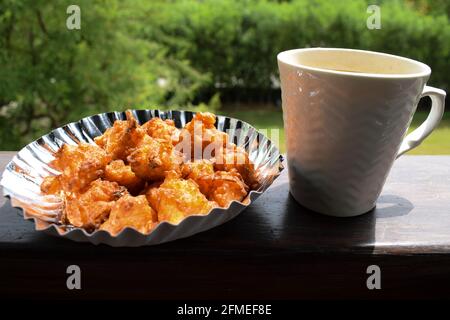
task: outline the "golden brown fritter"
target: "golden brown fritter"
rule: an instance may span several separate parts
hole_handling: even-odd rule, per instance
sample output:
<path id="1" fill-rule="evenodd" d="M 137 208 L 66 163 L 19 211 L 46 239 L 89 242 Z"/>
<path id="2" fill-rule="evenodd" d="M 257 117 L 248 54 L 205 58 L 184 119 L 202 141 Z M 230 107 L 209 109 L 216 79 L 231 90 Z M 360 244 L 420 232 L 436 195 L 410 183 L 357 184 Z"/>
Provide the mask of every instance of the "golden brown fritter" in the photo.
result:
<path id="1" fill-rule="evenodd" d="M 131 227 L 142 233 L 147 234 L 153 229 L 156 224 L 157 218 L 156 212 L 150 207 L 145 196 L 142 195 L 135 197 L 129 195 L 125 195 L 116 201 L 111 210 L 108 220 L 101 225 L 100 229 L 105 230 L 114 235 L 118 234 L 124 227 Z"/>
<path id="2" fill-rule="evenodd" d="M 127 112 L 127 120 L 116 120 L 112 127 L 108 128 L 102 135 L 94 139 L 97 145 L 101 147 L 111 156 L 113 160 L 118 159 L 125 160 L 131 151 L 134 146 L 134 143 L 132 135 L 133 132 L 138 126 L 137 122 L 132 115 L 133 114 Z"/>
<path id="3" fill-rule="evenodd" d="M 199 189 L 209 200 L 214 201 L 221 207 L 227 207 L 232 200 L 242 201 L 248 192 L 248 187 L 243 180 L 243 179 L 236 169 L 230 168 L 230 172 L 224 171 L 218 171 L 214 172 L 214 165 L 212 161 L 208 160 L 194 160 L 196 161 L 186 163 L 182 165 L 182 176 L 186 179 L 191 179 L 195 181 L 199 187 Z"/>
<path id="4" fill-rule="evenodd" d="M 197 181 L 203 194 L 205 194 L 208 199 L 215 202 L 222 207 L 228 207 L 232 200 L 242 201 L 248 193 L 249 188 L 244 182 L 240 174 L 235 170 L 231 170 L 230 172 L 222 171 L 217 171 L 210 175 L 202 175 Z"/>
<path id="5" fill-rule="evenodd" d="M 131 152 L 134 151 L 137 146 L 142 143 L 144 138 L 148 137 L 145 129 L 140 126 L 130 110 L 126 110 L 126 116 L 127 120 L 116 120 L 113 126 L 107 129 L 104 134 L 94 139 L 97 145 L 101 147 L 111 156 L 113 160 L 119 159 L 125 161 Z"/>
<path id="6" fill-rule="evenodd" d="M 101 136 L 95 139 L 96 145 L 83 143 L 77 146 L 64 145 L 58 152 L 51 166 L 62 172 L 59 176 L 47 176 L 41 184 L 41 191 L 45 194 L 59 195 L 64 201 L 63 220 L 69 224 L 90 230 L 101 228 L 115 235 L 128 226 L 146 234 L 152 230 L 159 221 L 166 221 L 176 224 L 189 215 L 204 215 L 217 206 L 228 207 L 232 200 L 243 201 L 248 193 L 249 189 L 255 189 L 259 186 L 257 173 L 246 152 L 232 143 L 228 143 L 227 134 L 215 128 L 215 115 L 208 113 L 197 113 L 191 121 L 181 131 L 176 128 L 172 120 L 163 120 L 155 118 L 140 126 L 131 111 L 126 111 L 127 121 L 118 121 Z M 182 146 L 181 151 L 188 151 L 184 158 L 178 145 L 188 142 L 187 148 Z M 195 143 L 199 149 L 197 154 L 194 149 Z"/>
<path id="7" fill-rule="evenodd" d="M 90 183 L 103 175 L 106 165 L 110 162 L 111 158 L 104 150 L 96 145 L 82 143 L 76 146 L 65 144 L 61 148 L 56 154 L 56 158 L 50 165 L 62 172 L 61 176 L 58 179 L 62 190 L 69 192 L 76 192 L 81 191 L 89 185 Z M 41 189 L 44 193 L 47 186 L 45 184 L 43 189 Z M 49 179 L 45 182 L 48 183 Z"/>
<path id="8" fill-rule="evenodd" d="M 213 161 L 209 160 L 202 159 L 200 160 L 196 160 L 187 162 L 182 165 L 182 177 L 185 179 L 191 179 L 196 182 L 199 187 L 199 189 L 205 196 L 209 188 L 209 184 L 211 180 L 214 175 L 214 168 Z"/>
<path id="9" fill-rule="evenodd" d="M 170 143 L 175 144 L 178 142 L 179 138 L 180 130 L 176 128 L 173 120 L 169 119 L 163 120 L 159 118 L 153 118 L 141 126 L 146 132 L 150 136 L 153 138 L 163 140 Z"/>
<path id="10" fill-rule="evenodd" d="M 190 215 L 199 214 L 207 214 L 214 207 L 218 204 L 208 200 L 200 191 L 196 183 L 192 180 L 186 180 L 178 178 L 176 174 L 169 174 L 165 181 L 161 184 L 159 188 L 151 188 L 147 194 L 147 198 L 150 204 L 157 212 L 159 221 L 167 221 L 174 224 L 178 224 L 181 220 Z"/>
<path id="11" fill-rule="evenodd" d="M 83 194 L 75 193 L 65 194 L 64 213 L 64 219 L 73 226 L 85 228 L 90 230 L 99 227 L 108 217 L 112 206 L 115 200 L 119 199 L 127 191 L 122 187 L 121 187 L 116 183 L 98 179 L 91 183 L 88 189 Z"/>
<path id="12" fill-rule="evenodd" d="M 197 184 L 202 176 L 206 176 L 214 174 L 214 168 L 213 161 L 204 159 L 190 161 L 183 163 L 181 168 L 183 179 L 193 179 Z"/>
<path id="13" fill-rule="evenodd" d="M 180 172 L 180 166 L 183 160 L 181 154 L 175 150 L 172 144 L 162 140 L 154 139 L 146 135 L 141 142 L 129 156 L 127 159 L 134 173 L 140 178 L 146 180 L 163 180 L 165 177 L 167 172 L 171 171 Z"/>
<path id="14" fill-rule="evenodd" d="M 237 170 L 242 177 L 245 183 L 253 190 L 257 189 L 260 185 L 258 177 L 258 173 L 253 164 L 250 160 L 247 153 L 242 148 L 238 147 L 233 144 L 229 144 L 227 148 L 223 148 L 215 157 L 215 162 L 214 166 L 215 170 L 231 172 L 233 170 Z"/>
<path id="15" fill-rule="evenodd" d="M 129 165 L 125 165 L 125 163 L 121 160 L 115 160 L 106 166 L 105 170 L 104 179 L 109 181 L 116 182 L 120 185 L 126 187 L 130 193 L 134 194 L 138 194 L 143 187 L 144 187 L 145 183 L 142 179 L 138 178 Z"/>
<path id="16" fill-rule="evenodd" d="M 56 195 L 60 193 L 62 189 L 60 181 L 60 175 L 56 176 L 48 176 L 44 178 L 41 184 L 40 188 L 43 194 L 52 194 Z"/>
<path id="17" fill-rule="evenodd" d="M 191 150 L 191 159 L 211 159 L 215 154 L 215 150 L 219 149 L 227 144 L 228 140 L 227 134 L 216 129 L 215 124 L 216 118 L 214 114 L 207 112 L 195 114 L 194 118 L 188 123 L 185 126 L 180 133 L 179 144 L 183 150 Z"/>

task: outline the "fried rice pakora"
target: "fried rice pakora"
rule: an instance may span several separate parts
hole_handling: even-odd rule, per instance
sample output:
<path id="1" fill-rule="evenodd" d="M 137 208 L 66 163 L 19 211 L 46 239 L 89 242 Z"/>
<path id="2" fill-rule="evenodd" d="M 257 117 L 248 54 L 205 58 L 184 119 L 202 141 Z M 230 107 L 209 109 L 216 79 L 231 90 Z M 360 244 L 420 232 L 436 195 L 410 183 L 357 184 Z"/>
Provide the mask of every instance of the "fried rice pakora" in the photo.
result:
<path id="1" fill-rule="evenodd" d="M 91 182 L 101 177 L 107 164 L 111 161 L 111 156 L 103 149 L 95 145 L 84 143 L 75 146 L 64 144 L 56 154 L 56 159 L 49 164 L 62 173 L 57 178 L 51 177 L 45 177 L 41 190 L 48 193 L 57 193 L 57 188 L 67 192 L 75 192 L 80 191 L 89 186 Z"/>
<path id="2" fill-rule="evenodd" d="M 153 118 L 141 126 L 150 137 L 157 139 L 163 140 L 170 143 L 175 144 L 179 141 L 180 129 L 176 128 L 173 120 L 169 119 L 163 120 L 160 118 Z"/>
<path id="3" fill-rule="evenodd" d="M 120 185 L 124 186 L 130 193 L 134 194 L 138 194 L 142 189 L 145 185 L 145 181 L 139 178 L 132 170 L 130 165 L 126 165 L 123 160 L 114 160 L 106 166 L 105 171 L 104 179 L 108 181 L 116 182 Z"/>
<path id="4" fill-rule="evenodd" d="M 216 156 L 216 160 L 214 166 L 215 170 L 222 171 L 228 171 L 226 172 L 237 171 L 241 175 L 245 183 L 253 190 L 257 189 L 259 186 L 259 182 L 258 173 L 253 164 L 250 160 L 247 153 L 243 149 L 232 144 L 229 144 L 226 148 L 222 148 L 220 152 Z"/>
<path id="5" fill-rule="evenodd" d="M 215 150 L 219 149 L 227 145 L 228 141 L 228 137 L 226 133 L 218 130 L 215 126 L 216 118 L 214 114 L 207 112 L 202 112 L 195 114 L 194 118 L 188 123 L 185 126 L 181 131 L 179 135 L 179 145 L 183 147 L 187 142 L 190 150 L 190 159 L 208 159 L 213 158 L 215 154 Z"/>
<path id="6" fill-rule="evenodd" d="M 130 164 L 132 170 L 139 178 L 152 181 L 163 180 L 167 172 L 172 171 L 179 172 L 183 159 L 182 155 L 176 150 L 170 142 L 154 139 L 146 135 L 134 150 L 127 158 L 128 163 Z"/>
<path id="7" fill-rule="evenodd" d="M 95 138 L 95 144 L 81 143 L 76 146 L 64 144 L 55 155 L 55 160 L 50 164 L 54 169 L 61 171 L 59 175 L 45 177 L 41 184 L 41 193 L 56 195 L 63 199 L 63 223 L 91 231 L 100 229 L 115 235 L 126 227 L 131 227 L 147 235 L 162 221 L 177 224 L 186 217 L 192 215 L 206 215 L 215 207 L 228 207 L 233 200 L 244 201 L 249 191 L 257 188 L 259 184 L 257 171 L 244 150 L 229 142 L 227 134 L 215 128 L 216 118 L 213 113 L 197 113 L 192 120 L 179 130 L 173 121 L 154 118 L 140 125 L 131 111 L 126 111 L 126 120 L 118 120 L 100 136 Z M 187 152 L 183 154 L 177 146 L 189 142 Z M 196 153 L 195 146 L 200 146 L 200 156 Z M 212 150 L 205 156 L 202 152 Z"/>
<path id="8" fill-rule="evenodd" d="M 82 193 L 74 193 L 66 194 L 64 204 L 64 219 L 70 224 L 76 227 L 80 227 L 91 230 L 99 227 L 103 222 L 107 220 L 114 202 L 122 197 L 126 193 L 126 189 L 120 186 L 115 182 L 98 179 L 92 182 L 86 191 Z"/>
<path id="9" fill-rule="evenodd" d="M 132 136 L 136 134 L 136 129 L 138 125 L 136 120 L 127 113 L 127 120 L 116 120 L 113 125 L 113 126 L 107 129 L 104 134 L 94 139 L 97 145 L 104 149 L 111 157 L 114 160 L 120 159 L 123 160 L 128 156 L 133 148 L 137 138 Z"/>
<path id="10" fill-rule="evenodd" d="M 192 180 L 186 180 L 179 178 L 176 173 L 172 175 L 169 175 L 159 187 L 150 189 L 146 196 L 150 204 L 158 212 L 158 221 L 167 221 L 174 224 L 178 223 L 184 218 L 190 215 L 197 214 L 205 215 L 213 208 L 217 206 L 217 204 L 208 200 L 200 191 L 197 184 Z"/>
<path id="11" fill-rule="evenodd" d="M 135 197 L 129 195 L 125 195 L 113 204 L 108 220 L 101 225 L 100 230 L 105 230 L 114 235 L 118 233 L 125 227 L 130 227 L 134 228 L 140 232 L 146 234 L 153 229 L 157 221 L 157 217 L 156 213 L 149 205 L 145 196 L 142 195 Z"/>

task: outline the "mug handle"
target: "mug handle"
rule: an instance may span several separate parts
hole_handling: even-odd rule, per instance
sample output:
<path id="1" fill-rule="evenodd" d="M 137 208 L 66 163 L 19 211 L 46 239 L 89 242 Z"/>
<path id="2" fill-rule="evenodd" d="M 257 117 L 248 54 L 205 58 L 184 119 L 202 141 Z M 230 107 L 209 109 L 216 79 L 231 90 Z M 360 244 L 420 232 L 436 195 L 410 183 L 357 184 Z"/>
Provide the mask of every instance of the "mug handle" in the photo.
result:
<path id="1" fill-rule="evenodd" d="M 431 134 L 432 131 L 438 126 L 441 119 L 444 113 L 445 98 L 446 94 L 445 91 L 429 86 L 425 86 L 422 93 L 420 97 L 429 96 L 432 101 L 431 109 L 429 114 L 426 120 L 417 128 L 412 132 L 405 137 L 401 145 L 397 155 L 397 158 L 414 148 L 421 144 L 422 141 Z"/>

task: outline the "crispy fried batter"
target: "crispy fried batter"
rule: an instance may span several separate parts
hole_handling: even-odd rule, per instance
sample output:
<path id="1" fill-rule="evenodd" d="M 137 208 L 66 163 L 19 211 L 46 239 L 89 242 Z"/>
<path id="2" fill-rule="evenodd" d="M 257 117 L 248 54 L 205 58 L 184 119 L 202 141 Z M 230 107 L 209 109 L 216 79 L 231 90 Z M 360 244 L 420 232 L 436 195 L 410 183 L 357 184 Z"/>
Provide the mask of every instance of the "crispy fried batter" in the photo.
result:
<path id="1" fill-rule="evenodd" d="M 213 161 L 204 159 L 198 160 L 190 161 L 183 163 L 181 169 L 183 178 L 187 179 L 191 179 L 198 183 L 201 177 L 214 174 L 214 170 Z"/>
<path id="2" fill-rule="evenodd" d="M 238 201 L 242 201 L 247 194 L 249 189 L 242 179 L 241 175 L 235 170 L 231 170 L 230 172 L 222 171 L 218 171 L 210 175 L 203 175 L 197 180 L 201 191 L 206 195 L 209 200 L 214 201 L 221 207 L 228 207 L 231 201 L 235 200 Z"/>
<path id="3" fill-rule="evenodd" d="M 202 193 L 206 195 L 209 189 L 208 183 L 211 181 L 214 174 L 214 168 L 213 161 L 209 160 L 202 159 L 200 160 L 196 160 L 187 162 L 182 165 L 182 174 L 183 178 L 187 179 L 191 179 L 196 182 L 199 187 L 199 189 Z"/>
<path id="4" fill-rule="evenodd" d="M 117 159 L 125 160 L 133 148 L 135 142 L 133 139 L 132 134 L 138 126 L 138 124 L 132 114 L 127 112 L 127 120 L 116 120 L 112 127 L 108 128 L 104 133 L 104 134 L 94 139 L 97 145 L 103 148 L 114 160 Z"/>
<path id="5" fill-rule="evenodd" d="M 42 193 L 47 194 L 53 194 L 55 195 L 60 193 L 62 188 L 61 185 L 60 180 L 61 176 L 59 175 L 57 176 L 48 176 L 44 178 L 41 184 L 40 188 Z"/>
<path id="6" fill-rule="evenodd" d="M 146 196 L 150 204 L 158 213 L 158 221 L 167 221 L 174 224 L 178 224 L 181 220 L 190 215 L 197 214 L 207 214 L 214 207 L 218 204 L 208 200 L 200 191 L 196 183 L 192 180 L 186 180 L 178 178 L 176 174 L 169 174 L 168 176 L 159 188 L 153 188 L 149 190 Z"/>
<path id="7" fill-rule="evenodd" d="M 163 120 L 159 118 L 153 118 L 141 126 L 146 132 L 150 136 L 156 139 L 160 139 L 173 144 L 177 143 L 179 139 L 180 129 L 176 128 L 173 120 L 169 119 Z"/>
<path id="8" fill-rule="evenodd" d="M 249 189 L 256 189 L 259 185 L 257 171 L 244 150 L 228 142 L 227 134 L 215 128 L 215 115 L 208 113 L 197 113 L 194 117 L 181 131 L 176 128 L 173 121 L 155 118 L 140 126 L 131 111 L 126 111 L 127 120 L 118 121 L 101 136 L 97 137 L 94 145 L 83 143 L 77 146 L 64 145 L 56 154 L 56 159 L 50 164 L 63 173 L 58 176 L 45 177 L 41 185 L 41 193 L 58 195 L 64 199 L 63 219 L 69 224 L 91 230 L 99 228 L 115 235 L 128 225 L 143 233 L 149 233 L 160 220 L 176 224 L 189 215 L 206 214 L 216 206 L 227 207 L 232 200 L 242 201 L 248 193 Z M 188 162 L 183 164 L 183 154 L 179 153 L 178 143 L 188 142 L 187 156 Z M 196 153 L 195 146 L 199 147 L 199 153 Z"/>
<path id="9" fill-rule="evenodd" d="M 179 152 L 175 150 L 172 144 L 162 140 L 153 139 L 146 135 L 141 142 L 136 148 L 128 157 L 127 159 L 134 173 L 140 178 L 146 180 L 163 180 L 167 172 L 171 171 L 180 172 L 180 166 L 182 162 L 182 156 Z"/>
<path id="10" fill-rule="evenodd" d="M 62 189 L 68 192 L 76 192 L 81 191 L 93 181 L 102 176 L 106 165 L 110 162 L 111 158 L 106 153 L 103 149 L 95 145 L 84 143 L 82 143 L 77 146 L 74 146 L 66 144 L 57 152 L 55 160 L 50 164 L 55 168 L 62 172 L 62 176 L 58 179 Z"/>
<path id="11" fill-rule="evenodd" d="M 152 230 L 156 224 L 157 218 L 156 212 L 150 207 L 145 196 L 142 195 L 135 197 L 128 195 L 124 195 L 113 205 L 108 220 L 101 225 L 100 229 L 108 231 L 113 235 L 115 235 L 120 232 L 123 228 L 128 227 L 134 228 L 140 232 L 146 234 Z"/>
<path id="12" fill-rule="evenodd" d="M 116 183 L 98 179 L 93 182 L 85 192 L 80 194 L 77 193 L 65 194 L 65 201 L 64 216 L 65 220 L 74 226 L 89 229 L 97 228 L 108 218 L 111 208 L 115 200 L 119 199 L 127 191 L 122 187 L 121 187 Z"/>
<path id="13" fill-rule="evenodd" d="M 113 160 L 110 164 L 106 166 L 104 178 L 109 181 L 117 182 L 118 184 L 127 188 L 130 193 L 134 194 L 138 194 L 145 184 L 145 182 L 136 176 L 136 174 L 132 171 L 130 166 L 125 164 L 122 160 Z"/>
<path id="14" fill-rule="evenodd" d="M 161 180 L 159 181 L 158 181 L 148 184 L 147 185 L 144 189 L 142 189 L 141 193 L 138 195 L 145 195 L 152 189 L 156 189 L 160 187 L 160 186 L 164 181 L 165 180 Z"/>
<path id="15" fill-rule="evenodd" d="M 214 172 L 214 166 L 212 161 L 208 160 L 196 160 L 182 165 L 182 176 L 186 179 L 191 179 L 195 181 L 199 187 L 199 189 L 209 200 L 214 201 L 221 207 L 227 207 L 232 200 L 242 201 L 248 192 L 248 187 L 244 182 L 242 177 L 235 168 L 230 168 L 230 172 L 224 171 L 220 171 Z"/>
<path id="16" fill-rule="evenodd" d="M 191 159 L 209 159 L 213 157 L 216 150 L 226 145 L 228 141 L 228 137 L 226 133 L 218 130 L 214 126 L 216 119 L 215 115 L 208 112 L 198 113 L 197 112 L 191 122 L 187 123 L 180 133 L 179 144 L 186 146 L 187 142 L 191 151 Z"/>
<path id="17" fill-rule="evenodd" d="M 237 170 L 244 180 L 245 183 L 253 190 L 257 189 L 260 185 L 258 177 L 258 173 L 253 164 L 250 160 L 246 151 L 241 148 L 233 144 L 228 144 L 227 148 L 223 148 L 216 156 L 214 166 L 215 170 L 231 172 L 233 170 Z"/>

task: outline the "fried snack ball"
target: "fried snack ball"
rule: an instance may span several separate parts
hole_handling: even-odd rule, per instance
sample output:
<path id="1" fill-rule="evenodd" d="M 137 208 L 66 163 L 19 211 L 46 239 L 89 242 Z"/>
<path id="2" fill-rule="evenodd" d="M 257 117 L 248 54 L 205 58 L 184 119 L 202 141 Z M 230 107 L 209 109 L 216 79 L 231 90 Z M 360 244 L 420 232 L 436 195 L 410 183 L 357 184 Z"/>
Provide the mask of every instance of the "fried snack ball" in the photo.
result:
<path id="1" fill-rule="evenodd" d="M 191 121 L 181 131 L 176 128 L 173 121 L 155 118 L 140 126 L 131 111 L 126 111 L 126 120 L 118 121 L 101 136 L 96 138 L 94 145 L 83 143 L 77 146 L 64 145 L 56 154 L 56 159 L 50 164 L 63 173 L 58 176 L 45 177 L 41 185 L 41 191 L 45 194 L 59 195 L 64 201 L 63 220 L 69 224 L 91 230 L 100 228 L 115 235 L 128 225 L 143 233 L 149 233 L 160 220 L 176 224 L 189 215 L 209 213 L 216 206 L 227 207 L 232 200 L 242 201 L 246 196 L 250 188 L 255 189 L 259 186 L 258 175 L 245 150 L 229 142 L 227 134 L 215 128 L 216 115 L 209 113 L 197 113 Z M 179 151 L 178 144 L 188 142 L 188 148 L 181 147 L 188 154 L 184 157 Z M 200 153 L 196 153 L 195 146 L 199 147 Z M 183 164 L 183 160 L 189 161 Z"/>
<path id="2" fill-rule="evenodd" d="M 196 183 L 192 180 L 185 180 L 177 177 L 177 175 L 171 173 L 158 188 L 151 188 L 146 195 L 150 205 L 158 212 L 158 221 L 167 221 L 174 224 L 178 224 L 181 220 L 190 215 L 199 214 L 205 214 L 209 213 L 211 209 L 217 206 L 217 204 L 208 200 L 200 191 Z"/>
<path id="3" fill-rule="evenodd" d="M 116 201 L 111 210 L 108 220 L 101 225 L 100 230 L 106 230 L 112 235 L 118 234 L 123 228 L 128 227 L 134 228 L 140 232 L 146 234 L 152 230 L 156 224 L 157 220 L 156 212 L 150 207 L 145 196 L 143 195 L 134 197 L 130 195 L 125 195 Z"/>
<path id="4" fill-rule="evenodd" d="M 56 159 L 52 161 L 51 166 L 63 172 L 59 177 L 54 179 L 50 178 L 46 179 L 41 189 L 44 193 L 51 192 L 55 192 L 55 189 L 58 188 L 58 182 L 62 190 L 69 192 L 76 192 L 81 191 L 88 186 L 90 183 L 103 175 L 106 165 L 110 162 L 111 158 L 105 151 L 96 145 L 82 143 L 76 146 L 64 144 L 56 154 Z M 57 183 L 55 179 L 59 180 Z"/>
<path id="5" fill-rule="evenodd" d="M 105 170 L 104 179 L 109 181 L 116 182 L 120 185 L 126 187 L 130 193 L 134 194 L 138 194 L 145 184 L 145 182 L 136 176 L 136 175 L 132 170 L 130 166 L 125 164 L 122 160 L 115 160 L 106 166 Z"/>
<path id="6" fill-rule="evenodd" d="M 207 159 L 214 158 L 215 150 L 224 147 L 228 142 L 228 138 L 227 134 L 216 129 L 215 125 L 216 117 L 214 114 L 207 112 L 202 112 L 200 113 L 196 113 L 193 119 L 188 123 L 185 126 L 180 132 L 179 145 L 184 149 L 190 149 L 191 153 L 191 159 L 198 159 L 202 158 Z"/>
<path id="7" fill-rule="evenodd" d="M 48 176 L 44 178 L 41 184 L 40 188 L 43 194 L 51 194 L 55 195 L 60 193 L 62 189 L 60 179 L 60 175 L 56 176 Z"/>
<path id="8" fill-rule="evenodd" d="M 97 145 L 101 147 L 111 156 L 113 160 L 121 160 L 126 161 L 129 154 L 136 149 L 138 145 L 140 145 L 147 136 L 146 131 L 138 124 L 131 111 L 127 109 L 126 114 L 127 120 L 116 120 L 113 126 L 107 129 L 104 134 L 94 139 Z"/>
<path id="9" fill-rule="evenodd" d="M 83 193 L 79 194 L 75 193 L 67 194 L 65 196 L 64 213 L 64 220 L 76 227 L 80 227 L 88 229 L 94 229 L 100 226 L 108 217 L 115 200 L 116 200 L 126 193 L 125 189 L 116 183 L 98 179 L 91 183 L 88 189 Z"/>
<path id="10" fill-rule="evenodd" d="M 248 187 L 244 182 L 242 176 L 238 173 L 236 169 L 230 169 L 230 172 L 224 171 L 220 171 L 214 172 L 214 165 L 212 161 L 203 159 L 185 163 L 182 166 L 182 176 L 186 179 L 191 179 L 195 181 L 199 187 L 200 191 L 207 196 L 208 199 L 214 201 L 221 207 L 227 207 L 232 200 L 242 201 L 248 192 Z"/>
<path id="11" fill-rule="evenodd" d="M 249 188 L 244 182 L 240 174 L 235 170 L 231 170 L 230 172 L 224 171 L 217 171 L 210 175 L 202 175 L 197 181 L 203 194 L 205 194 L 209 200 L 216 202 L 220 207 L 228 207 L 233 200 L 242 201 L 248 193 Z"/>
<path id="12" fill-rule="evenodd" d="M 253 164 L 250 160 L 246 151 L 243 149 L 233 144 L 229 144 L 226 149 L 225 147 L 216 155 L 214 167 L 216 171 L 225 171 L 230 172 L 236 170 L 242 177 L 245 183 L 253 190 L 257 189 L 260 185 L 258 177 L 258 173 Z"/>
<path id="13" fill-rule="evenodd" d="M 163 140 L 155 139 L 145 135 L 139 145 L 135 149 L 127 158 L 127 160 L 136 176 L 145 180 L 163 180 L 165 177 L 167 172 L 172 171 L 179 173 L 181 164 L 183 160 L 182 156 L 179 152 L 175 150 L 172 144 Z"/>
<path id="14" fill-rule="evenodd" d="M 209 190 L 209 185 L 208 185 L 211 181 L 214 174 L 214 165 L 212 160 L 200 159 L 202 160 L 196 160 L 187 162 L 182 165 L 182 175 L 184 179 L 190 179 L 196 182 L 199 187 L 199 189 L 202 193 L 206 195 Z"/>
<path id="15" fill-rule="evenodd" d="M 153 138 L 163 140 L 170 143 L 175 144 L 178 142 L 180 133 L 179 129 L 175 127 L 174 121 L 170 119 L 163 120 L 157 117 L 153 118 L 141 126 L 145 130 L 147 134 Z"/>
<path id="16" fill-rule="evenodd" d="M 108 128 L 104 133 L 104 134 L 94 139 L 97 145 L 103 148 L 112 158 L 114 160 L 118 159 L 125 160 L 135 145 L 136 137 L 133 137 L 133 133 L 138 126 L 136 119 L 133 116 L 131 112 L 127 111 L 127 120 L 116 120 L 112 127 Z"/>
<path id="17" fill-rule="evenodd" d="M 213 161 L 204 159 L 199 160 L 189 161 L 182 164 L 181 171 L 184 179 L 191 179 L 195 181 L 200 186 L 199 182 L 203 181 L 201 178 L 205 176 L 209 176 L 214 174 L 214 168 Z"/>

